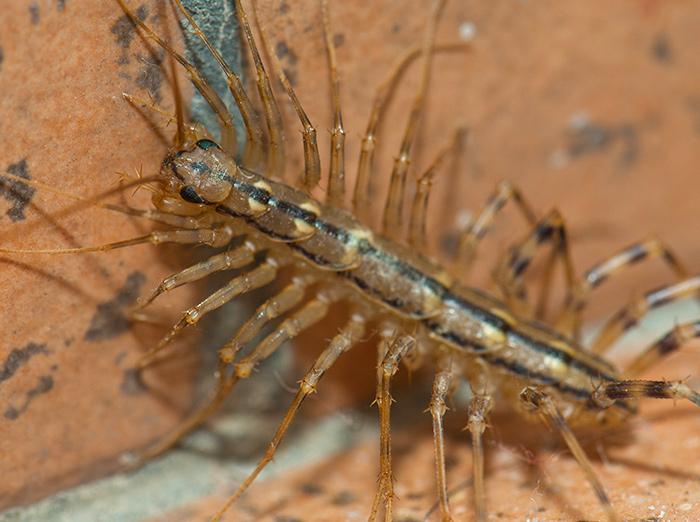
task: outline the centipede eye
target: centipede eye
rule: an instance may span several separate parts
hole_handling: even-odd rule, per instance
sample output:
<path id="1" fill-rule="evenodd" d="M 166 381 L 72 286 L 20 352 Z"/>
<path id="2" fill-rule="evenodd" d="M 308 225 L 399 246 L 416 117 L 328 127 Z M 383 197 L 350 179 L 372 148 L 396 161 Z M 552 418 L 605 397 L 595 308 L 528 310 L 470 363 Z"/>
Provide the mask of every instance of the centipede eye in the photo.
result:
<path id="1" fill-rule="evenodd" d="M 180 191 L 180 196 L 186 201 L 190 203 L 199 204 L 206 204 L 205 200 L 200 197 L 192 186 L 184 186 Z"/>
<path id="2" fill-rule="evenodd" d="M 198 147 L 203 150 L 207 150 L 213 147 L 218 147 L 218 146 L 214 141 L 207 139 L 201 139 L 196 142 L 197 147 Z"/>

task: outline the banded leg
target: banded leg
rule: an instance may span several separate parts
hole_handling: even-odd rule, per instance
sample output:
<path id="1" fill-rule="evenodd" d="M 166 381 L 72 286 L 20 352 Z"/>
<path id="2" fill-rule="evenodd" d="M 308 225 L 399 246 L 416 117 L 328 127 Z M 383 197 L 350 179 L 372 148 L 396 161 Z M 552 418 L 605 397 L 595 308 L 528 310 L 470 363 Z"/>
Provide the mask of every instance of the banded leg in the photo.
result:
<path id="1" fill-rule="evenodd" d="M 591 397 L 595 403 L 601 407 L 606 408 L 612 405 L 616 400 L 625 399 L 640 399 L 645 398 L 668 399 L 686 399 L 700 407 L 700 394 L 693 390 L 682 381 L 662 381 L 640 380 L 622 380 L 620 381 L 601 384 L 593 393 Z"/>
<path id="2" fill-rule="evenodd" d="M 476 394 L 473 397 L 468 410 L 468 428 L 470 432 L 472 441 L 474 497 L 476 522 L 484 522 L 487 518 L 485 489 L 484 482 L 484 455 L 482 439 L 483 434 L 487 426 L 486 420 L 493 404 L 491 397 L 484 395 Z"/>
<path id="3" fill-rule="evenodd" d="M 215 310 L 239 296 L 252 290 L 266 285 L 273 282 L 283 261 L 270 257 L 258 266 L 247 273 L 234 278 L 228 283 L 196 305 L 185 312 L 182 317 L 164 337 L 160 340 L 158 344 L 143 355 L 137 363 L 137 368 L 142 369 L 153 361 L 156 355 L 172 341 L 176 335 L 185 328 L 196 324 L 208 313 Z"/>
<path id="4" fill-rule="evenodd" d="M 534 387 L 527 387 L 520 393 L 520 399 L 526 408 L 541 415 L 546 422 L 550 423 L 558 430 L 572 454 L 584 472 L 589 483 L 592 487 L 600 503 L 606 512 L 608 520 L 615 522 L 620 520 L 610 501 L 604 488 L 593 468 L 591 463 L 577 439 L 551 397 L 541 390 Z"/>
<path id="5" fill-rule="evenodd" d="M 384 234 L 391 239 L 401 239 L 406 178 L 411 158 L 411 151 L 414 139 L 418 129 L 418 124 L 424 110 L 425 100 L 429 86 L 435 36 L 438 22 L 446 0 L 433 0 L 430 18 L 425 37 L 422 53 L 423 67 L 421 75 L 421 82 L 410 112 L 397 158 L 395 159 L 382 221 Z"/>
<path id="6" fill-rule="evenodd" d="M 353 315 L 349 321 L 331 341 L 329 345 L 316 360 L 300 382 L 299 388 L 293 401 L 276 431 L 264 455 L 253 470 L 242 483 L 234 494 L 230 496 L 222 507 L 212 519 L 212 522 L 218 521 L 233 503 L 248 489 L 265 467 L 274 457 L 275 453 L 291 424 L 305 398 L 309 395 L 316 392 L 317 385 L 324 373 L 333 366 L 339 356 L 347 351 L 364 335 L 366 318 L 359 313 Z"/>
<path id="7" fill-rule="evenodd" d="M 260 123 L 241 81 L 240 77 L 235 73 L 217 49 L 211 43 L 189 12 L 183 5 L 181 0 L 173 0 L 187 20 L 196 36 L 203 42 L 225 75 L 226 82 L 240 112 L 246 132 L 246 141 L 243 156 L 243 165 L 254 170 L 260 168 L 259 161 L 263 153 L 264 135 Z"/>
<path id="8" fill-rule="evenodd" d="M 594 353 L 601 354 L 606 351 L 630 329 L 638 324 L 646 314 L 655 309 L 685 297 L 696 296 L 700 294 L 700 276 L 696 276 L 675 284 L 648 292 L 638 299 L 634 300 L 611 316 L 605 323 L 590 345 L 589 350 Z"/>
<path id="9" fill-rule="evenodd" d="M 578 282 L 573 286 L 573 292 L 569 294 L 561 314 L 556 323 L 556 327 L 560 331 L 578 336 L 581 328 L 581 316 L 589 301 L 590 294 L 613 275 L 642 261 L 657 258 L 663 260 L 680 281 L 686 278 L 690 274 L 670 248 L 657 239 L 650 239 L 648 241 L 632 244 L 609 258 L 595 265 L 586 271 Z"/>
<path id="10" fill-rule="evenodd" d="M 408 335 L 400 335 L 388 344 L 388 349 L 378 369 L 378 375 L 377 392 L 375 402 L 378 406 L 380 419 L 380 468 L 377 489 L 369 518 L 370 522 L 374 521 L 379 508 L 379 503 L 383 502 L 385 511 L 384 516 L 385 522 L 390 522 L 392 518 L 393 506 L 393 481 L 391 461 L 390 411 L 392 399 L 390 393 L 390 383 L 391 379 L 398 369 L 399 361 L 414 349 L 416 343 L 414 338 Z M 383 345 L 387 342 L 385 338 Z"/>
<path id="11" fill-rule="evenodd" d="M 489 231 L 497 215 L 509 201 L 513 201 L 525 219 L 532 228 L 536 225 L 537 218 L 535 213 L 522 195 L 520 189 L 507 181 L 502 181 L 497 184 L 495 191 L 489 198 L 485 206 L 474 221 L 465 229 L 461 232 L 458 242 L 458 249 L 455 267 L 462 280 L 466 280 L 475 260 L 478 246 Z"/>
<path id="12" fill-rule="evenodd" d="M 133 23 L 142 29 L 150 39 L 154 41 L 166 52 L 181 64 L 185 70 L 191 82 L 215 113 L 220 123 L 222 139 L 222 149 L 235 156 L 237 148 L 235 130 L 232 117 L 229 113 L 224 103 L 216 92 L 194 66 L 160 37 L 144 22 L 130 10 L 123 0 L 117 0 L 123 11 Z"/>
<path id="13" fill-rule="evenodd" d="M 70 254 L 92 252 L 102 252 L 142 244 L 158 245 L 168 243 L 185 244 L 202 244 L 214 247 L 224 246 L 230 242 L 234 233 L 232 227 L 224 226 L 209 229 L 181 230 L 155 231 L 145 235 L 130 239 L 99 245 L 84 247 L 53 249 L 22 249 L 0 248 L 0 253 L 45 254 Z"/>
<path id="14" fill-rule="evenodd" d="M 219 409 L 232 390 L 238 379 L 234 372 L 227 378 L 227 369 L 234 360 L 240 348 L 255 337 L 267 322 L 285 313 L 299 303 L 303 297 L 305 287 L 310 281 L 303 276 L 298 276 L 284 289 L 276 295 L 268 299 L 259 307 L 254 316 L 241 326 L 230 342 L 219 351 L 218 381 L 216 390 L 206 403 L 191 414 L 175 431 L 146 453 L 140 457 L 139 462 L 158 456 L 176 445 L 182 438 L 202 424 L 205 420 Z"/>
<path id="15" fill-rule="evenodd" d="M 143 309 L 153 302 L 160 295 L 186 284 L 194 282 L 204 278 L 216 272 L 238 268 L 242 267 L 253 262 L 256 249 L 255 245 L 251 241 L 246 241 L 241 247 L 214 255 L 207 259 L 169 276 L 163 279 L 148 299 L 138 306 L 137 310 Z"/>
<path id="16" fill-rule="evenodd" d="M 435 376 L 433 382 L 431 400 L 428 409 L 432 418 L 435 462 L 436 481 L 437 493 L 442 522 L 452 522 L 450 512 L 448 498 L 445 462 L 443 418 L 447 410 L 445 402 L 447 395 L 452 391 L 452 382 L 455 375 L 452 360 L 448 359 L 441 361 L 441 368 Z"/>
<path id="17" fill-rule="evenodd" d="M 530 315 L 529 305 L 526 301 L 526 294 L 523 279 L 524 274 L 531 262 L 538 248 L 547 243 L 552 243 L 552 253 L 542 280 L 542 284 L 536 314 L 538 318 L 544 315 L 546 302 L 548 298 L 554 258 L 561 258 L 564 267 L 567 290 L 574 284 L 575 276 L 567 239 L 566 229 L 563 219 L 557 210 L 553 210 L 543 219 L 536 224 L 532 231 L 524 240 L 517 244 L 510 250 L 509 254 L 502 259 L 494 273 L 494 278 L 501 288 L 512 307 L 522 313 Z"/>
<path id="18" fill-rule="evenodd" d="M 655 342 L 643 351 L 640 355 L 636 357 L 624 371 L 625 375 L 634 376 L 641 374 L 663 358 L 675 352 L 685 343 L 694 338 L 700 337 L 700 321 L 677 325 L 669 332 Z"/>

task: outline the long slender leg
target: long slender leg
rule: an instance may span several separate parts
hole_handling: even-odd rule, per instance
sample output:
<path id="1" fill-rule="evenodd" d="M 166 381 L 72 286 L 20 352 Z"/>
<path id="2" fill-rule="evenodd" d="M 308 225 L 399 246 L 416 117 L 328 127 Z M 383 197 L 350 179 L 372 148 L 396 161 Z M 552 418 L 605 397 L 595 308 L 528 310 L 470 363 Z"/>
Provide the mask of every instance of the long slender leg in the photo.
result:
<path id="1" fill-rule="evenodd" d="M 391 464 L 391 444 L 390 421 L 390 411 L 392 399 L 390 393 L 390 383 L 391 379 L 398 369 L 399 361 L 415 348 L 415 339 L 408 335 L 399 335 L 388 345 L 388 349 L 378 369 L 378 375 L 377 392 L 375 401 L 379 408 L 380 424 L 380 468 L 377 489 L 368 521 L 374 521 L 381 501 L 384 505 L 384 521 L 388 522 L 392 520 L 393 506 L 393 480 Z"/>
<path id="2" fill-rule="evenodd" d="M 141 369 L 153 362 L 155 356 L 173 340 L 177 334 L 187 327 L 197 324 L 205 315 L 229 302 L 235 298 L 256 288 L 264 286 L 272 282 L 276 278 L 279 268 L 283 261 L 270 257 L 249 272 L 234 278 L 228 283 L 216 291 L 199 303 L 185 312 L 182 317 L 160 341 L 157 345 L 142 355 L 137 364 L 137 368 Z"/>
<path id="3" fill-rule="evenodd" d="M 233 363 L 240 348 L 255 337 L 268 321 L 285 313 L 299 303 L 303 297 L 305 288 L 310 281 L 303 276 L 297 276 L 288 286 L 279 293 L 265 301 L 258 309 L 253 317 L 241 327 L 230 342 L 219 351 L 218 387 L 206 403 L 195 411 L 171 434 L 146 453 L 140 457 L 139 461 L 147 460 L 163 453 L 173 447 L 186 435 L 203 423 L 207 418 L 218 410 L 235 385 L 238 379 L 234 372 L 227 377 L 227 369 Z M 249 326 L 252 321 L 256 327 Z M 255 320 L 262 317 L 263 321 Z"/>
<path id="4" fill-rule="evenodd" d="M 234 156 L 236 153 L 236 139 L 235 130 L 232 117 L 228 112 L 224 103 L 214 89 L 209 85 L 205 79 L 193 65 L 155 33 L 152 29 L 133 13 L 123 0 L 117 0 L 122 9 L 135 25 L 137 25 L 145 32 L 147 36 L 153 40 L 170 55 L 182 65 L 186 72 L 191 82 L 207 102 L 217 116 L 221 127 L 222 141 L 222 148 Z"/>
<path id="5" fill-rule="evenodd" d="M 441 166 L 448 154 L 456 151 L 461 143 L 459 137 L 463 133 L 462 129 L 458 129 L 451 143 L 437 154 L 433 162 L 417 181 L 416 190 L 411 210 L 411 214 L 409 228 L 409 244 L 417 249 L 424 250 L 427 245 L 427 214 L 430 191 L 436 170 Z"/>
<path id="6" fill-rule="evenodd" d="M 150 304 L 160 295 L 186 284 L 192 283 L 208 276 L 216 272 L 242 267 L 253 262 L 256 249 L 255 245 L 251 241 L 246 241 L 242 246 L 233 250 L 228 250 L 210 257 L 207 259 L 169 276 L 163 279 L 148 299 L 144 300 L 138 308 L 140 309 L 144 308 Z"/>
<path id="7" fill-rule="evenodd" d="M 637 399 L 646 398 L 669 399 L 686 399 L 700 407 L 700 394 L 693 390 L 682 381 L 662 381 L 640 380 L 622 380 L 615 382 L 601 384 L 593 393 L 591 398 L 601 407 L 605 408 L 611 406 L 615 400 L 624 399 Z"/>
<path id="8" fill-rule="evenodd" d="M 255 367 L 275 352 L 283 343 L 296 337 L 302 332 L 315 324 L 326 316 L 331 304 L 341 299 L 345 294 L 344 289 L 330 288 L 318 292 L 316 296 L 296 312 L 282 322 L 275 332 L 268 335 L 256 346 L 254 350 L 235 364 L 235 376 L 240 379 L 249 377 Z"/>
<path id="9" fill-rule="evenodd" d="M 336 361 L 338 357 L 350 349 L 364 334 L 366 318 L 358 313 L 353 315 L 349 321 L 331 341 L 329 345 L 316 360 L 300 382 L 298 391 L 293 401 L 276 431 L 264 455 L 253 470 L 242 483 L 234 494 L 230 496 L 222 507 L 211 520 L 215 522 L 220 520 L 229 507 L 248 489 L 265 467 L 273 458 L 275 453 L 305 398 L 309 395 L 316 392 L 318 383 L 323 375 Z"/>
<path id="10" fill-rule="evenodd" d="M 567 333 L 579 332 L 581 327 L 581 315 L 589 302 L 590 294 L 613 275 L 645 260 L 660 258 L 665 262 L 680 281 L 688 277 L 689 272 L 669 247 L 657 239 L 651 239 L 644 242 L 634 243 L 607 259 L 586 270 L 581 278 L 573 287 L 573 292 L 569 294 L 561 314 L 556 323 L 557 330 Z"/>
<path id="11" fill-rule="evenodd" d="M 432 418 L 435 462 L 436 483 L 439 506 L 442 522 L 452 522 L 450 512 L 448 498 L 445 462 L 443 418 L 447 410 L 445 400 L 452 388 L 452 383 L 455 373 L 451 358 L 448 356 L 439 362 L 439 370 L 436 374 L 433 381 L 431 400 L 428 409 Z"/>
<path id="12" fill-rule="evenodd" d="M 466 280 L 473 266 L 478 246 L 489 231 L 497 215 L 509 201 L 513 201 L 529 225 L 534 227 L 537 220 L 537 216 L 523 196 L 520 189 L 507 181 L 502 181 L 497 184 L 495 191 L 489 198 L 485 206 L 474 221 L 460 233 L 457 255 L 455 263 L 456 270 L 462 280 Z"/>
<path id="13" fill-rule="evenodd" d="M 552 398 L 543 391 L 533 387 L 527 387 L 520 393 L 520 398 L 525 407 L 541 415 L 545 421 L 549 421 L 560 433 L 572 454 L 584 472 L 589 483 L 592 487 L 600 503 L 606 512 L 609 521 L 620 521 L 619 517 L 614 509 L 604 488 L 593 468 L 590 461 L 582 448 L 575 435 L 571 430 Z"/>
<path id="14" fill-rule="evenodd" d="M 648 313 L 657 308 L 679 299 L 700 294 L 700 276 L 696 276 L 672 285 L 648 292 L 638 299 L 632 301 L 611 316 L 605 323 L 590 345 L 589 350 L 597 354 L 602 354 L 612 346 L 623 334 L 636 325 Z"/>
<path id="15" fill-rule="evenodd" d="M 402 234 L 402 225 L 406 178 L 411 158 L 411 150 L 420 119 L 424 111 L 425 101 L 429 86 L 435 35 L 439 19 L 445 4 L 445 0 L 433 0 L 428 26 L 426 32 L 422 53 L 423 67 L 421 75 L 421 82 L 408 118 L 398 156 L 395 160 L 391 178 L 382 221 L 384 234 L 393 239 L 400 239 Z"/>
<path id="16" fill-rule="evenodd" d="M 290 310 L 301 302 L 309 285 L 316 281 L 316 277 L 309 275 L 300 275 L 294 277 L 290 284 L 277 294 L 260 305 L 254 313 L 238 330 L 231 340 L 219 350 L 219 357 L 226 362 L 233 362 L 239 351 L 256 337 L 264 327 L 272 321 Z"/>
<path id="17" fill-rule="evenodd" d="M 331 94 L 331 105 L 333 113 L 333 125 L 331 131 L 330 158 L 329 178 L 327 192 L 327 203 L 336 206 L 342 206 L 345 194 L 345 134 L 342 117 L 340 98 L 340 84 L 335 47 L 333 39 L 328 0 L 320 0 L 323 22 L 323 30 L 330 74 Z"/>
<path id="18" fill-rule="evenodd" d="M 630 376 L 635 376 L 642 373 L 663 358 L 677 351 L 686 342 L 694 338 L 700 337 L 700 321 L 677 325 L 671 330 L 647 348 L 631 362 L 629 366 L 625 369 L 624 374 Z"/>
<path id="19" fill-rule="evenodd" d="M 251 30 L 242 0 L 235 0 L 236 15 L 245 36 L 255 66 L 257 79 L 256 83 L 263 106 L 269 137 L 269 145 L 266 171 L 270 177 L 282 178 L 284 174 L 285 151 L 284 138 L 284 129 L 280 112 L 266 71 Z"/>
<path id="20" fill-rule="evenodd" d="M 509 302 L 514 309 L 529 315 L 530 311 L 527 304 L 523 277 L 533 258 L 538 248 L 547 243 L 551 243 L 553 251 L 562 261 L 564 266 L 567 289 L 570 289 L 574 282 L 575 276 L 568 243 L 564 221 L 558 211 L 554 210 L 536 224 L 531 233 L 522 241 L 514 246 L 498 265 L 494 274 L 494 278 L 503 291 Z M 545 303 L 548 297 L 550 274 L 546 273 L 543 278 L 543 285 L 540 295 L 540 303 Z M 537 308 L 539 312 L 544 312 L 544 305 L 540 304 Z M 551 265 L 548 272 L 551 272 Z"/>
<path id="21" fill-rule="evenodd" d="M 258 163 L 263 152 L 264 134 L 249 98 L 238 75 L 234 72 L 218 50 L 213 46 L 189 12 L 183 5 L 181 0 L 173 0 L 187 20 L 195 34 L 206 46 L 219 65 L 225 76 L 230 91 L 241 114 L 246 131 L 246 141 L 243 159 L 243 165 L 254 169 L 259 167 Z"/>
<path id="22" fill-rule="evenodd" d="M 271 45 L 259 21 L 257 10 L 257 0 L 253 0 L 253 13 L 260 35 L 261 40 L 273 65 L 273 70 L 290 99 L 300 121 L 302 126 L 302 133 L 304 156 L 304 176 L 303 185 L 308 194 L 318 185 L 321 175 L 321 170 L 319 153 L 316 130 L 309 119 L 300 102 L 278 59 L 277 55 Z"/>
<path id="23" fill-rule="evenodd" d="M 421 54 L 422 47 L 415 47 L 400 57 L 397 63 L 391 69 L 389 74 L 377 88 L 365 133 L 362 140 L 361 149 L 353 195 L 353 207 L 356 215 L 365 219 L 370 208 L 371 195 L 375 192 L 372 185 L 373 177 L 374 157 L 376 150 L 378 128 L 387 105 L 401 77 L 410 64 Z M 442 45 L 435 45 L 433 53 L 460 51 L 468 49 L 468 45 L 461 43 Z"/>
<path id="24" fill-rule="evenodd" d="M 486 395 L 475 394 L 471 401 L 468 412 L 468 428 L 470 432 L 472 441 L 473 467 L 474 498 L 475 504 L 475 513 L 477 522 L 484 522 L 487 518 L 485 489 L 484 482 L 484 455 L 482 439 L 483 434 L 487 426 L 486 420 L 493 404 L 491 397 Z"/>
<path id="25" fill-rule="evenodd" d="M 90 252 L 102 252 L 142 244 L 160 245 L 165 243 L 188 244 L 203 244 L 216 247 L 225 246 L 233 236 L 233 230 L 229 226 L 208 229 L 186 230 L 155 231 L 148 234 L 131 239 L 93 246 L 56 249 L 22 249 L 0 248 L 0 253 L 45 254 L 70 254 Z"/>

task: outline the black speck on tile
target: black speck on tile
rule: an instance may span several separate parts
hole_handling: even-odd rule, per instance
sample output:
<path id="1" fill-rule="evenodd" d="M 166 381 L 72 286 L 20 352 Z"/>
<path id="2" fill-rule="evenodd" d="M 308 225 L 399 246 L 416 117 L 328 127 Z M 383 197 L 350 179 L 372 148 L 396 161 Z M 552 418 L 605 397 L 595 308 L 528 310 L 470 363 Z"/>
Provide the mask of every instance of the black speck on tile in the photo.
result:
<path id="1" fill-rule="evenodd" d="M 66 0 L 57 0 L 57 8 L 58 12 L 62 12 L 65 10 Z"/>
<path id="2" fill-rule="evenodd" d="M 33 26 L 34 25 L 38 25 L 40 20 L 40 14 L 39 5 L 35 2 L 34 2 L 29 5 L 30 20 Z"/>
<path id="3" fill-rule="evenodd" d="M 4 416 L 9 420 L 15 420 L 22 414 L 27 411 L 28 408 L 31 403 L 37 396 L 48 393 L 54 386 L 54 380 L 52 376 L 48 375 L 44 375 L 39 378 L 38 384 L 27 392 L 24 403 L 21 407 L 9 406 L 4 410 Z"/>
<path id="4" fill-rule="evenodd" d="M 20 181 L 1 176 L 0 174 L 0 195 L 12 205 L 5 214 L 14 222 L 21 221 L 27 218 L 24 213 L 25 208 L 31 201 L 36 189 Z M 15 176 L 31 180 L 26 157 L 18 162 L 12 164 L 7 167 L 6 172 Z"/>
<path id="5" fill-rule="evenodd" d="M 333 39 L 333 43 L 336 48 L 339 48 L 343 46 L 345 42 L 345 35 L 342 33 L 338 33 L 334 35 Z"/>
<path id="6" fill-rule="evenodd" d="M 348 490 L 342 490 L 335 495 L 331 500 L 332 504 L 339 506 L 345 506 L 354 503 L 357 499 L 356 495 L 352 492 Z"/>
<path id="7" fill-rule="evenodd" d="M 9 379 L 23 366 L 33 357 L 39 354 L 48 355 L 49 352 L 45 344 L 30 342 L 22 348 L 16 348 L 11 351 L 5 359 L 0 368 L 0 383 Z"/>
<path id="8" fill-rule="evenodd" d="M 124 309 L 135 303 L 142 286 L 145 281 L 145 277 L 143 273 L 137 271 L 131 273 L 128 277 L 124 285 L 118 292 L 115 297 L 98 305 L 96 311 L 91 320 L 90 325 L 83 338 L 88 341 L 100 341 L 116 337 L 129 330 L 129 320 L 124 314 Z"/>
<path id="9" fill-rule="evenodd" d="M 139 371 L 133 368 L 124 370 L 123 377 L 120 389 L 123 394 L 131 396 L 140 394 L 146 391 L 147 389 L 143 383 Z"/>
<path id="10" fill-rule="evenodd" d="M 301 485 L 301 491 L 309 495 L 317 495 L 323 493 L 323 488 L 319 484 L 312 482 L 306 482 Z"/>
<path id="11" fill-rule="evenodd" d="M 651 49 L 653 58 L 657 61 L 664 64 L 669 64 L 673 59 L 672 49 L 668 37 L 665 33 L 661 33 L 655 38 Z"/>
<path id="12" fill-rule="evenodd" d="M 123 13 L 111 27 L 111 32 L 115 35 L 117 45 L 124 49 L 128 49 L 136 33 L 136 30 L 134 25 L 130 18 L 125 14 Z M 141 20 L 145 20 L 148 15 L 148 11 L 145 5 L 140 5 L 135 11 L 136 16 Z"/>

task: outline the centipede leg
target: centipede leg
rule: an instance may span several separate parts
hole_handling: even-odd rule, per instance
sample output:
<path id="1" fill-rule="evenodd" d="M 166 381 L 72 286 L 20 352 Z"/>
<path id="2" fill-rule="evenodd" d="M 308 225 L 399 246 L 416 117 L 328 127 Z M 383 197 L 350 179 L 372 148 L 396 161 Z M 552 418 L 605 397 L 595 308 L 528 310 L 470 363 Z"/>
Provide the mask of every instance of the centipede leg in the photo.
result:
<path id="1" fill-rule="evenodd" d="M 229 113 L 224 103 L 216 92 L 208 83 L 194 65 L 193 65 L 152 30 L 149 26 L 133 13 L 123 0 L 117 0 L 122 9 L 132 22 L 139 27 L 166 52 L 182 65 L 193 85 L 200 93 L 217 116 L 220 124 L 222 139 L 222 148 L 231 154 L 235 156 L 237 147 L 235 130 L 232 117 Z"/>
<path id="2" fill-rule="evenodd" d="M 316 360 L 300 382 L 299 389 L 293 401 L 276 431 L 264 455 L 253 470 L 242 483 L 234 494 L 230 496 L 222 507 L 211 520 L 211 522 L 219 521 L 230 506 L 248 489 L 265 467 L 273 458 L 275 453 L 291 424 L 305 398 L 316 391 L 318 383 L 323 375 L 336 361 L 338 357 L 350 349 L 364 334 L 366 319 L 363 315 L 355 313 L 337 335 L 332 339 L 329 345 Z"/>
<path id="3" fill-rule="evenodd" d="M 688 297 L 700 295 L 700 275 L 672 285 L 650 291 L 639 298 L 632 301 L 612 315 L 604 324 L 594 339 L 590 343 L 589 350 L 597 354 L 601 354 L 608 350 L 626 332 L 638 324 L 641 319 L 648 313 L 653 310 L 677 300 Z"/>
<path id="4" fill-rule="evenodd" d="M 304 174 L 303 185 L 308 194 L 318 185 L 321 175 L 320 158 L 316 131 L 297 96 L 278 58 L 267 37 L 263 28 L 260 24 L 257 9 L 257 0 L 252 0 L 253 13 L 260 35 L 261 40 L 272 63 L 274 73 L 285 90 L 296 112 L 302 126 L 302 137 L 304 156 Z"/>
<path id="5" fill-rule="evenodd" d="M 278 179 L 283 177 L 285 168 L 285 153 L 284 130 L 281 114 L 267 73 L 251 29 L 246 11 L 243 5 L 243 0 L 235 0 L 235 8 L 237 17 L 250 51 L 256 71 L 256 85 L 263 108 L 269 140 L 266 170 L 269 176 Z"/>
<path id="6" fill-rule="evenodd" d="M 670 248 L 656 238 L 643 242 L 635 243 L 625 248 L 616 254 L 586 270 L 580 280 L 574 285 L 573 290 L 568 296 L 563 309 L 556 323 L 556 328 L 565 333 L 574 335 L 578 339 L 581 327 L 581 315 L 589 302 L 590 294 L 613 275 L 645 260 L 660 258 L 680 280 L 687 279 L 689 272 Z"/>
<path id="7" fill-rule="evenodd" d="M 639 375 L 662 359 L 678 351 L 683 344 L 695 338 L 700 337 L 700 321 L 693 322 L 677 325 L 671 330 L 647 348 L 631 362 L 624 372 L 625 375 L 634 376 Z"/>
<path id="8" fill-rule="evenodd" d="M 236 277 L 199 303 L 185 312 L 182 317 L 164 337 L 160 340 L 158 344 L 145 353 L 139 360 L 136 365 L 138 369 L 142 369 L 154 361 L 155 356 L 164 348 L 185 328 L 197 324 L 205 315 L 229 302 L 235 298 L 254 289 L 267 285 L 275 279 L 281 263 L 278 259 L 269 257 L 258 266 L 247 273 Z"/>
<path id="9" fill-rule="evenodd" d="M 625 399 L 640 399 L 644 398 L 665 399 L 685 399 L 700 407 L 700 394 L 681 381 L 624 380 L 603 383 L 596 388 L 592 394 L 591 398 L 597 405 L 603 408 L 611 406 L 616 400 Z"/>
<path id="10" fill-rule="evenodd" d="M 285 313 L 299 303 L 303 297 L 306 286 L 314 280 L 308 276 L 296 276 L 291 283 L 280 292 L 266 300 L 249 320 L 241 326 L 231 341 L 224 346 L 219 352 L 218 384 L 215 392 L 205 404 L 194 412 L 170 435 L 141 457 L 140 461 L 152 458 L 161 454 L 173 447 L 186 435 L 196 428 L 219 409 L 239 379 L 234 372 L 227 376 L 228 370 L 241 347 L 252 340 L 269 321 Z"/>
<path id="11" fill-rule="evenodd" d="M 411 151 L 418 128 L 418 124 L 423 113 L 430 80 L 435 35 L 440 16 L 445 4 L 445 0 L 433 0 L 429 21 L 422 51 L 423 68 L 421 74 L 421 81 L 408 117 L 398 156 L 395 159 L 390 181 L 382 222 L 382 232 L 391 239 L 400 239 L 402 235 L 402 228 L 406 178 L 411 158 Z"/>
<path id="12" fill-rule="evenodd" d="M 421 47 L 417 47 L 410 50 L 400 57 L 396 64 L 392 67 L 388 75 L 377 88 L 368 120 L 367 126 L 361 144 L 361 148 L 353 194 L 353 208 L 356 215 L 362 219 L 369 220 L 370 201 L 371 195 L 375 193 L 374 184 L 374 158 L 377 146 L 377 136 L 380 124 L 383 120 L 385 109 L 403 74 L 408 67 L 421 53 Z M 462 51 L 468 48 L 465 44 L 457 43 L 456 44 L 438 45 L 434 47 L 433 53 L 456 51 Z"/>
<path id="13" fill-rule="evenodd" d="M 494 277 L 506 296 L 513 309 L 529 315 L 530 311 L 527 303 L 523 278 L 525 272 L 530 265 L 537 249 L 547 243 L 552 243 L 552 261 L 555 257 L 561 259 L 563 263 L 567 288 L 570 289 L 574 283 L 575 275 L 569 248 L 565 224 L 561 215 L 557 210 L 553 210 L 544 218 L 537 223 L 531 232 L 524 240 L 514 246 L 510 251 L 498 264 Z M 548 299 L 553 262 L 550 262 L 542 279 L 542 286 L 535 314 L 539 319 L 544 315 L 546 303 Z"/>
<path id="14" fill-rule="evenodd" d="M 416 342 L 414 338 L 408 335 L 400 335 L 388 344 L 388 349 L 378 369 L 378 381 L 375 402 L 378 406 L 380 421 L 380 468 L 377 489 L 370 514 L 368 519 L 370 522 L 375 520 L 381 502 L 384 506 L 384 522 L 391 522 L 393 515 L 393 482 L 391 456 L 390 412 L 392 399 L 390 393 L 390 383 L 391 379 L 398 369 L 400 360 L 414 350 Z"/>
<path id="15" fill-rule="evenodd" d="M 454 265 L 462 280 L 466 280 L 475 261 L 479 244 L 489 232 L 496 217 L 509 201 L 514 202 L 524 219 L 528 222 L 529 226 L 534 227 L 537 221 L 537 216 L 522 194 L 521 190 L 508 181 L 502 181 L 497 184 L 494 192 L 489 198 L 485 206 L 474 221 L 469 224 L 459 235 L 457 254 Z"/>
<path id="16" fill-rule="evenodd" d="M 223 252 L 210 257 L 177 273 L 171 275 L 162 280 L 158 286 L 150 296 L 140 304 L 139 309 L 144 308 L 153 302 L 160 295 L 186 284 L 192 283 L 208 276 L 216 272 L 238 268 L 242 267 L 253 262 L 256 249 L 255 245 L 251 242 L 247 240 L 241 247 Z"/>
<path id="17" fill-rule="evenodd" d="M 471 401 L 468 412 L 468 422 L 467 427 L 470 432 L 472 441 L 474 495 L 476 522 L 484 522 L 487 518 L 485 487 L 484 482 L 484 453 L 482 439 L 483 434 L 487 426 L 486 420 L 493 404 L 492 398 L 486 395 L 479 394 L 475 394 Z"/>
<path id="18" fill-rule="evenodd" d="M 620 520 L 612 504 L 589 459 L 552 398 L 543 391 L 534 387 L 527 387 L 520 393 L 520 399 L 526 408 L 541 415 L 545 421 L 549 422 L 558 430 L 572 454 L 584 472 L 589 483 L 592 487 L 599 501 L 606 513 L 609 521 L 616 522 Z"/>
<path id="19" fill-rule="evenodd" d="M 217 49 L 211 43 L 189 12 L 183 5 L 181 0 L 172 0 L 187 20 L 196 36 L 204 43 L 224 74 L 230 91 L 240 112 L 246 131 L 246 142 L 243 157 L 243 165 L 254 170 L 261 167 L 259 163 L 263 154 L 264 137 L 263 130 L 249 98 L 243 87 L 240 77 L 236 74 Z"/>
<path id="20" fill-rule="evenodd" d="M 436 483 L 439 506 L 442 522 L 452 522 L 448 499 L 445 460 L 443 418 L 447 410 L 445 399 L 450 392 L 455 374 L 451 359 L 441 360 L 441 368 L 434 377 L 430 404 L 428 409 L 432 417 L 435 463 Z"/>

